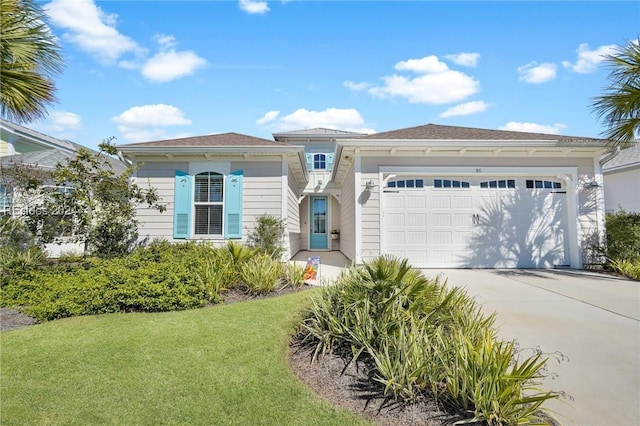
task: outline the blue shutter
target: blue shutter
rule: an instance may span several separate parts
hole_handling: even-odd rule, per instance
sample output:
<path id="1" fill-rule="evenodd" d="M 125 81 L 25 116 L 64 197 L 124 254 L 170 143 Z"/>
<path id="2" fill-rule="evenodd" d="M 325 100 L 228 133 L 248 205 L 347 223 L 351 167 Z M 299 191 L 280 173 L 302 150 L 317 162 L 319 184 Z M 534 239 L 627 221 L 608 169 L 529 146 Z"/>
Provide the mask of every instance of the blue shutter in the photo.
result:
<path id="1" fill-rule="evenodd" d="M 224 214 L 225 219 L 224 228 L 224 238 L 242 238 L 242 216 L 243 194 L 243 170 L 232 172 L 232 173 L 226 177 L 225 187 Z"/>
<path id="2" fill-rule="evenodd" d="M 327 162 L 326 169 L 327 171 L 331 171 L 333 166 L 334 154 L 335 153 L 330 153 L 328 154 L 327 155 Z"/>
<path id="3" fill-rule="evenodd" d="M 313 155 L 309 153 L 307 153 L 306 156 L 307 163 L 307 167 L 309 171 L 313 170 Z"/>
<path id="4" fill-rule="evenodd" d="M 177 169 L 175 173 L 174 198 L 174 230 L 173 235 L 175 239 L 184 239 L 189 238 L 191 229 L 190 214 L 193 201 L 191 193 L 192 191 L 192 177 L 187 173 Z"/>

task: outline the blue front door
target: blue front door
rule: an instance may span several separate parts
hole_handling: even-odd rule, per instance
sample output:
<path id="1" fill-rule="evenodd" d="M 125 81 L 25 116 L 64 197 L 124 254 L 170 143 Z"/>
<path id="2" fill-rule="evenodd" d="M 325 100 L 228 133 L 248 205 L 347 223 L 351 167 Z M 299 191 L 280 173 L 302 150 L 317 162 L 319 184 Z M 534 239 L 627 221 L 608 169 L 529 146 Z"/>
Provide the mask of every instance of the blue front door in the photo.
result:
<path id="1" fill-rule="evenodd" d="M 310 250 L 318 249 L 316 250 L 328 249 L 328 201 L 326 196 L 310 196 Z"/>

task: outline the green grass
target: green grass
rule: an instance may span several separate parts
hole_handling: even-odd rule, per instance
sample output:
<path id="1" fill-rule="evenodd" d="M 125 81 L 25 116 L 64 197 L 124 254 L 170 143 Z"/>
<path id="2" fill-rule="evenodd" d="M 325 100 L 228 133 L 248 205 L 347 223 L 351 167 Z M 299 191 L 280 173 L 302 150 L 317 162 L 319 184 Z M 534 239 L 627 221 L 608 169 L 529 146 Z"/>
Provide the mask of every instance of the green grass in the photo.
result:
<path id="1" fill-rule="evenodd" d="M 302 384 L 289 369 L 287 357 L 289 338 L 301 307 L 306 305 L 311 292 L 301 292 L 280 297 L 180 312 L 117 314 L 92 317 L 77 317 L 1 333 L 0 424 L 5 425 L 83 425 L 92 424 L 137 425 L 180 424 L 187 425 L 236 424 L 240 425 L 281 424 L 317 425 L 334 424 L 367 424 L 361 418 L 327 403 Z"/>

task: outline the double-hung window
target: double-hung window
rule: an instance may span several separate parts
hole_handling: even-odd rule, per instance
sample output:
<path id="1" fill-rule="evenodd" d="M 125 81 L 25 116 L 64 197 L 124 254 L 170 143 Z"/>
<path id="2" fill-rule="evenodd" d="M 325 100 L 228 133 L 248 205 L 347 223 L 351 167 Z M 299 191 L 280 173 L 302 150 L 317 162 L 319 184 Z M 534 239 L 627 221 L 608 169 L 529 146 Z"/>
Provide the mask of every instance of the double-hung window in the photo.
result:
<path id="1" fill-rule="evenodd" d="M 195 175 L 194 201 L 195 219 L 195 235 L 223 235 L 223 229 L 224 175 L 213 172 L 205 172 Z"/>

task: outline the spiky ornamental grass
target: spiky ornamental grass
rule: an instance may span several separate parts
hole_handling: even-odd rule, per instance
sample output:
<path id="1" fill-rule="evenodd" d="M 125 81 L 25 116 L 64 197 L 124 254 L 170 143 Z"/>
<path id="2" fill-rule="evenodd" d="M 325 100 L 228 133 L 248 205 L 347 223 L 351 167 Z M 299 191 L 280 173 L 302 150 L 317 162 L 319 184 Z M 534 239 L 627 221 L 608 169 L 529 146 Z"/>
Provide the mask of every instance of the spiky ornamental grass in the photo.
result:
<path id="1" fill-rule="evenodd" d="M 314 358 L 332 351 L 351 351 L 354 361 L 362 356 L 368 357 L 376 367 L 376 380 L 384 386 L 384 391 L 394 397 L 412 401 L 428 393 L 442 403 L 469 412 L 469 422 L 485 421 L 491 425 L 525 424 L 537 420 L 536 413 L 544 401 L 557 397 L 557 393 L 541 391 L 535 387 L 546 361 L 538 354 L 520 361 L 512 343 L 498 341 L 494 324 L 494 315 L 484 316 L 475 300 L 458 288 L 449 288 L 437 279 L 426 278 L 420 271 L 411 268 L 406 260 L 384 256 L 344 273 L 335 285 L 327 288 L 314 300 L 300 327 L 301 339 L 315 346 Z"/>

